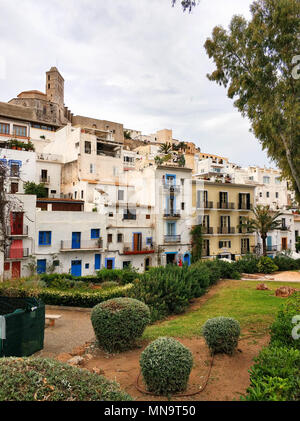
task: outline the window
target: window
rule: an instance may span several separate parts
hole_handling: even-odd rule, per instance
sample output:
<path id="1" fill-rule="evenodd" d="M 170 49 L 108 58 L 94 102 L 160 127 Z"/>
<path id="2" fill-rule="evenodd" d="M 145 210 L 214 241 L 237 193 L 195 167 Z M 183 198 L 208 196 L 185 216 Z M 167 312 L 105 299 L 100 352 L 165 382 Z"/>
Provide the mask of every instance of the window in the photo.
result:
<path id="1" fill-rule="evenodd" d="M 117 236 L 117 241 L 118 243 L 122 243 L 123 241 L 123 234 L 120 234 L 120 232 Z"/>
<path id="2" fill-rule="evenodd" d="M 270 197 L 270 193 L 268 192 L 266 192 L 266 197 L 269 198 Z"/>
<path id="3" fill-rule="evenodd" d="M 92 153 L 92 149 L 91 142 L 84 142 L 84 152 L 90 155 Z"/>
<path id="4" fill-rule="evenodd" d="M 275 177 L 275 184 L 281 184 L 281 182 L 280 177 Z"/>
<path id="5" fill-rule="evenodd" d="M 109 217 L 113 217 L 114 216 L 112 212 L 109 212 Z"/>
<path id="6" fill-rule="evenodd" d="M 261 199 L 263 196 L 262 192 L 259 192 L 261 193 L 259 194 Z"/>
<path id="7" fill-rule="evenodd" d="M 85 198 L 84 197 L 84 191 L 81 191 L 81 199 Z"/>
<path id="8" fill-rule="evenodd" d="M 131 264 L 131 261 L 124 261 L 123 264 L 123 269 L 124 269 L 128 268 Z"/>
<path id="9" fill-rule="evenodd" d="M 279 193 L 277 192 L 275 193 L 277 200 L 279 197 Z"/>
<path id="10" fill-rule="evenodd" d="M 118 190 L 118 200 L 124 200 L 124 190 Z"/>
<path id="11" fill-rule="evenodd" d="M 85 264 L 85 269 L 89 269 L 89 264 L 87 264 L 89 263 Z"/>
<path id="12" fill-rule="evenodd" d="M 25 126 L 20 126 L 14 125 L 13 128 L 13 134 L 17 136 L 26 137 L 27 135 L 27 127 Z"/>
<path id="13" fill-rule="evenodd" d="M 11 183 L 11 187 L 10 192 L 12 194 L 14 194 L 18 192 L 18 187 L 19 187 L 18 183 Z"/>
<path id="14" fill-rule="evenodd" d="M 131 210 L 127 209 L 124 209 L 124 219 L 127 220 L 136 220 L 136 210 L 132 209 Z"/>
<path id="15" fill-rule="evenodd" d="M 55 190 L 51 190 L 51 194 L 56 194 L 58 192 Z"/>
<path id="16" fill-rule="evenodd" d="M 185 204 L 183 201 L 181 204 L 181 210 L 185 210 Z"/>
<path id="17" fill-rule="evenodd" d="M 19 177 L 20 173 L 20 165 L 16 163 L 11 163 L 10 170 L 10 176 L 13 177 Z"/>
<path id="18" fill-rule="evenodd" d="M 91 239 L 99 239 L 100 237 L 100 229 L 91 229 Z"/>
<path id="19" fill-rule="evenodd" d="M 225 248 L 231 248 L 231 241 L 220 241 L 219 243 L 219 247 L 220 249 Z"/>
<path id="20" fill-rule="evenodd" d="M 10 128 L 9 124 L 4 123 L 0 123 L 0 133 L 3 134 L 9 134 L 10 132 Z"/>
<path id="21" fill-rule="evenodd" d="M 113 238 L 112 234 L 108 234 L 107 237 L 107 241 L 108 243 L 112 243 L 113 239 Z"/>
<path id="22" fill-rule="evenodd" d="M 153 239 L 152 241 L 152 237 L 147 237 L 146 240 L 146 244 L 148 245 L 152 245 Z"/>
<path id="23" fill-rule="evenodd" d="M 42 169 L 41 172 L 41 182 L 47 182 L 48 175 L 48 171 L 44 169 Z"/>
<path id="24" fill-rule="evenodd" d="M 50 231 L 39 231 L 39 245 L 51 245 L 51 238 L 52 232 Z"/>
<path id="25" fill-rule="evenodd" d="M 43 260 L 37 260 L 37 273 L 39 274 L 46 273 L 46 266 L 47 264 L 46 259 L 41 259 Z"/>
<path id="26" fill-rule="evenodd" d="M 147 214 L 146 217 L 147 220 L 150 220 L 151 219 L 151 215 Z"/>
<path id="27" fill-rule="evenodd" d="M 263 179 L 263 183 L 265 184 L 269 184 L 270 182 L 270 177 L 268 176 L 264 176 Z"/>
<path id="28" fill-rule="evenodd" d="M 90 164 L 90 173 L 93 174 L 94 172 L 94 165 L 92 164 Z"/>

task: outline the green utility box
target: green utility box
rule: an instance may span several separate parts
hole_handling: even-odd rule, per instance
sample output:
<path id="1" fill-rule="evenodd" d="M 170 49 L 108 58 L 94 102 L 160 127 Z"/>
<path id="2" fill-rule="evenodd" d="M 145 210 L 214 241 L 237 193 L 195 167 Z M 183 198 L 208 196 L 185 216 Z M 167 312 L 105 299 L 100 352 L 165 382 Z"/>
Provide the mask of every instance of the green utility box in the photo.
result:
<path id="1" fill-rule="evenodd" d="M 0 357 L 24 357 L 29 356 L 38 351 L 43 349 L 44 343 L 45 315 L 45 307 L 44 303 L 34 298 L 22 298 L 0 297 Z"/>

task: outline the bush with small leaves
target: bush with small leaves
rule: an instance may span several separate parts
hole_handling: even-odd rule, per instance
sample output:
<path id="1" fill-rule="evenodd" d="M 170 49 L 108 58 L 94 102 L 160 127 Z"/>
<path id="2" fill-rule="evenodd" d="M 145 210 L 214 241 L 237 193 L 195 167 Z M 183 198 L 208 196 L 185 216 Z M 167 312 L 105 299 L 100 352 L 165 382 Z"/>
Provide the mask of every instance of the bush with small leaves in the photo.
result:
<path id="1" fill-rule="evenodd" d="M 104 282 L 101 284 L 101 288 L 103 289 L 107 289 L 117 287 L 119 286 L 118 282 L 110 281 L 106 281 L 108 282 Z"/>
<path id="2" fill-rule="evenodd" d="M 266 273 L 264 274 L 272 273 L 278 270 L 278 267 L 271 258 L 266 256 L 262 256 L 259 261 L 257 265 L 258 271 L 260 273 Z"/>
<path id="3" fill-rule="evenodd" d="M 150 322 L 150 311 L 147 305 L 135 299 L 129 298 L 116 298 L 101 303 L 93 308 L 91 315 L 91 319 L 95 334 L 100 347 L 109 352 L 122 351 L 133 347 L 137 338 L 141 336 L 145 328 Z"/>
<path id="4" fill-rule="evenodd" d="M 178 341 L 172 338 L 162 337 L 154 341 L 145 349 L 141 355 L 140 362 L 142 374 L 148 390 L 150 392 L 166 396 L 171 394 L 185 391 L 187 387 L 188 381 L 193 364 L 193 357 L 191 351 Z"/>
<path id="5" fill-rule="evenodd" d="M 224 353 L 232 355 L 238 344 L 238 340 L 240 335 L 240 325 L 238 321 L 232 318 L 222 317 L 216 317 L 218 318 L 209 319 L 205 324 L 202 331 L 203 335 L 208 346 L 212 353 Z"/>

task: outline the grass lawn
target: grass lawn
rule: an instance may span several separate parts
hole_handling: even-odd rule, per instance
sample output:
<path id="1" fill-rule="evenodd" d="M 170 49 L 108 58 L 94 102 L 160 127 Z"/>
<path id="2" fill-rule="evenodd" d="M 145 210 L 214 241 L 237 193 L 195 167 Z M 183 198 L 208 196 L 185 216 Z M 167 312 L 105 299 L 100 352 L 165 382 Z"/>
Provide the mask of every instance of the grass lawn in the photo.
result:
<path id="1" fill-rule="evenodd" d="M 224 285 L 217 289 L 215 294 L 199 307 L 165 321 L 149 326 L 146 330 L 143 336 L 144 339 L 151 340 L 160 336 L 187 337 L 201 336 L 201 328 L 208 319 L 219 316 L 233 317 L 241 323 L 242 334 L 262 334 L 267 332 L 278 311 L 284 302 L 284 298 L 275 297 L 274 291 L 282 285 L 294 288 L 298 288 L 299 284 L 284 282 L 265 282 L 271 291 L 262 291 L 256 290 L 256 286 L 261 282 L 228 280 Z"/>

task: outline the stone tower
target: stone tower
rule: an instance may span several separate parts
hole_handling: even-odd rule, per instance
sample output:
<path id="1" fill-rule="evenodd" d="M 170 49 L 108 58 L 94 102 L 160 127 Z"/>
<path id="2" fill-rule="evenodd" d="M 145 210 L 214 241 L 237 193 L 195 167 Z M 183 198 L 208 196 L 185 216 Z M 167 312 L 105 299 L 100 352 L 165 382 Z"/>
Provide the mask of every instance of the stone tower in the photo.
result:
<path id="1" fill-rule="evenodd" d="M 62 107 L 64 107 L 64 80 L 63 78 L 56 67 L 51 67 L 51 69 L 47 72 L 46 73 L 46 92 L 47 98 L 50 102 L 55 103 L 61 106 Z"/>

